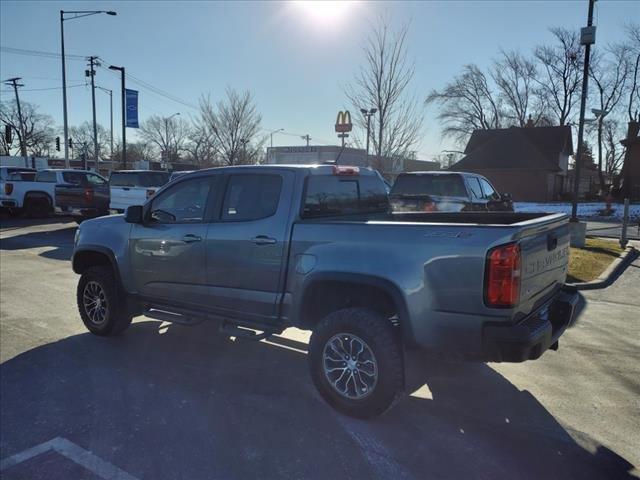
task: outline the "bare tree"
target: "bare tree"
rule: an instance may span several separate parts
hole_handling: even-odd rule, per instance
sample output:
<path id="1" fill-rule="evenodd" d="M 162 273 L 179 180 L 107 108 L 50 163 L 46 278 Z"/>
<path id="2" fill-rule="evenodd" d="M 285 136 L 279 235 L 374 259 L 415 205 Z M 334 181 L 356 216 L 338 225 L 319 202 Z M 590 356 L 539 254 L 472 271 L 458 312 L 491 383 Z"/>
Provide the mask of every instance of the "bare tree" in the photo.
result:
<path id="1" fill-rule="evenodd" d="M 442 135 L 455 139 L 461 144 L 465 143 L 468 138 L 474 130 L 495 129 L 501 127 L 501 108 L 499 100 L 489 85 L 487 77 L 476 65 L 472 64 L 463 67 L 462 73 L 456 77 L 440 91 L 433 90 L 426 99 L 427 104 L 436 103 L 440 108 L 438 118 L 444 126 Z"/>
<path id="2" fill-rule="evenodd" d="M 605 170 L 607 177 L 611 180 L 619 173 L 622 167 L 625 153 L 625 149 L 620 144 L 620 139 L 624 137 L 625 129 L 623 124 L 615 120 L 606 120 L 603 124 Z"/>
<path id="3" fill-rule="evenodd" d="M 5 125 L 10 125 L 15 139 L 9 146 L 6 141 L 3 133 L 1 141 L 2 150 L 10 154 L 12 153 L 19 155 L 21 142 L 24 142 L 28 155 L 42 156 L 50 154 L 52 144 L 55 136 L 55 131 L 53 119 L 49 115 L 40 114 L 36 105 L 28 102 L 21 102 L 22 123 L 18 115 L 17 106 L 15 101 L 0 103 L 0 122 Z"/>
<path id="4" fill-rule="evenodd" d="M 520 127 L 524 127 L 530 119 L 534 126 L 538 125 L 544 117 L 546 106 L 543 98 L 536 87 L 536 68 L 533 62 L 517 51 L 501 51 L 499 57 L 494 61 L 492 75 L 502 101 L 503 111 L 502 115 L 513 125 Z"/>
<path id="5" fill-rule="evenodd" d="M 154 145 L 145 140 L 137 142 L 127 142 L 127 162 L 130 168 L 133 166 L 133 162 L 140 161 L 150 161 L 157 160 L 154 150 Z M 119 164 L 122 160 L 122 140 L 117 140 L 114 145 L 114 150 L 113 161 Z"/>
<path id="6" fill-rule="evenodd" d="M 625 45 L 608 46 L 601 54 L 596 50 L 589 69 L 589 75 L 595 85 L 594 94 L 599 111 L 597 129 L 598 163 L 600 191 L 605 192 L 605 177 L 606 165 L 603 165 L 602 144 L 603 138 L 603 118 L 614 110 L 622 99 L 629 73 L 629 48 Z"/>
<path id="7" fill-rule="evenodd" d="M 629 121 L 633 121 L 640 122 L 640 24 L 633 23 L 627 26 L 627 30 L 629 54 L 630 80 L 629 84 L 628 93 L 627 109 Z"/>
<path id="8" fill-rule="evenodd" d="M 405 157 L 416 148 L 419 141 L 423 120 L 423 116 L 420 102 L 410 93 L 409 88 L 414 75 L 414 68 L 407 58 L 407 42 L 408 24 L 396 31 L 392 31 L 388 20 L 381 17 L 372 28 L 372 34 L 366 39 L 363 49 L 365 60 L 353 82 L 345 87 L 345 95 L 356 113 L 363 109 L 377 108 L 377 113 L 371 119 L 370 138 L 376 158 L 376 167 L 384 169 L 384 159 L 394 160 Z M 366 129 L 366 121 L 357 113 L 353 118 L 362 129 Z"/>
<path id="9" fill-rule="evenodd" d="M 200 111 L 203 128 L 214 138 L 217 149 L 217 156 L 222 163 L 227 165 L 246 164 L 253 164 L 259 161 L 264 139 L 259 139 L 258 135 L 262 118 L 256 107 L 252 94 L 248 91 L 240 93 L 229 87 L 226 92 L 226 98 L 220 101 L 214 106 L 209 97 L 201 97 L 200 102 Z"/>
<path id="10" fill-rule="evenodd" d="M 541 94 L 546 100 L 549 109 L 558 125 L 563 126 L 570 122 L 572 111 L 579 99 L 579 90 L 581 78 L 582 64 L 581 47 L 578 32 L 562 28 L 552 28 L 551 30 L 558 43 L 554 45 L 541 45 L 535 48 L 534 54 L 539 64 L 540 72 L 536 79 Z"/>
<path id="11" fill-rule="evenodd" d="M 190 129 L 187 142 L 184 147 L 188 154 L 189 160 L 195 164 L 201 166 L 210 166 L 216 164 L 216 156 L 217 150 L 214 136 L 206 127 L 201 120 L 195 119 Z"/>
<path id="12" fill-rule="evenodd" d="M 84 155 L 87 159 L 91 159 L 95 158 L 94 152 L 93 129 L 93 124 L 87 121 L 78 126 L 70 127 L 69 132 L 69 136 L 73 141 L 73 148 L 72 153 L 77 156 Z M 98 146 L 99 152 L 107 152 L 110 144 L 110 135 L 104 126 L 97 124 L 98 142 Z"/>
<path id="13" fill-rule="evenodd" d="M 181 152 L 185 151 L 189 133 L 189 125 L 185 120 L 175 117 L 171 118 L 154 115 L 143 122 L 140 129 L 140 137 L 147 142 L 157 147 L 160 151 L 161 156 L 165 162 L 175 162 L 179 161 Z"/>

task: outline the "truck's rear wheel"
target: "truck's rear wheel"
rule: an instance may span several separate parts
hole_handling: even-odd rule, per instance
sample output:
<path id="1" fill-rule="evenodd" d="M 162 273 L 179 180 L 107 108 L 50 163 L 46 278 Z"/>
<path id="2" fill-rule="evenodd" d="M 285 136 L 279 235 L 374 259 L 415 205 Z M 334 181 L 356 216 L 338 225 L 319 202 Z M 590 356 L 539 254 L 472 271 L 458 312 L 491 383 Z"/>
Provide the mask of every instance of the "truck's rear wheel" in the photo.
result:
<path id="1" fill-rule="evenodd" d="M 116 335 L 128 328 L 132 320 L 130 313 L 126 310 L 126 303 L 119 298 L 119 287 L 110 266 L 97 266 L 90 268 L 83 272 L 77 287 L 77 302 L 80 315 L 87 329 L 93 333 L 102 336 L 111 336 Z"/>
<path id="2" fill-rule="evenodd" d="M 319 392 L 328 403 L 342 413 L 359 418 L 368 418 L 385 413 L 402 394 L 404 383 L 402 349 L 392 326 L 384 316 L 372 310 L 361 308 L 348 308 L 330 314 L 319 323 L 312 336 L 309 347 L 309 362 L 312 379 Z"/>
<path id="3" fill-rule="evenodd" d="M 36 197 L 30 197 L 26 199 L 25 203 L 25 210 L 28 217 L 33 218 L 44 218 L 48 216 L 52 209 L 51 203 L 48 198 L 40 196 Z"/>

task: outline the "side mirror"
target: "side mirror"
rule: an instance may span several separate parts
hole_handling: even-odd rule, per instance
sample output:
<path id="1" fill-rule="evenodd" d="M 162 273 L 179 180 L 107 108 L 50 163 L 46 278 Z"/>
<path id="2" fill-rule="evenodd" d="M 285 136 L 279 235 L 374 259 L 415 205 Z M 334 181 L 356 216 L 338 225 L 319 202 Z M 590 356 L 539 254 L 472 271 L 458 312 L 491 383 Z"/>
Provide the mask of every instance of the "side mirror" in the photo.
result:
<path id="1" fill-rule="evenodd" d="M 128 223 L 143 224 L 143 207 L 139 205 L 135 205 L 133 206 L 129 206 L 126 210 L 125 217 L 125 221 Z"/>
<path id="2" fill-rule="evenodd" d="M 508 193 L 502 193 L 501 196 L 501 200 L 504 202 L 511 202 L 512 200 L 512 198 L 510 194 Z"/>

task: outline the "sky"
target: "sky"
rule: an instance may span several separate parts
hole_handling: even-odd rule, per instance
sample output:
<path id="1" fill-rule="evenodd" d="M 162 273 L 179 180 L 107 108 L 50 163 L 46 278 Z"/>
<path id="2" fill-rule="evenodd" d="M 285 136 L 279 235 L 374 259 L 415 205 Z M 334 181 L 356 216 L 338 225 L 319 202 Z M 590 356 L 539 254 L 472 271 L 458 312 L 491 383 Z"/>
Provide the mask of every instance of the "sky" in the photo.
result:
<path id="1" fill-rule="evenodd" d="M 265 131 L 284 128 L 273 136 L 274 145 L 304 145 L 301 135 L 310 134 L 312 145 L 338 144 L 334 128 L 337 111 L 348 107 L 343 88 L 353 79 L 364 59 L 361 49 L 373 23 L 382 13 L 396 26 L 409 23 L 408 56 L 415 66 L 415 74 L 410 90 L 421 100 L 432 90 L 442 88 L 464 65 L 472 62 L 486 68 L 501 49 L 529 52 L 538 44 L 553 41 L 548 27 L 559 26 L 578 29 L 586 24 L 587 0 L 510 1 L 320 2 L 107 1 L 0 1 L 0 47 L 60 53 L 59 10 L 115 10 L 118 16 L 96 15 L 64 22 L 66 55 L 99 56 L 106 64 L 125 66 L 127 73 L 146 83 L 142 85 L 128 81 L 127 88 L 138 89 L 140 121 L 151 115 L 168 116 L 178 112 L 186 120 L 198 114 L 197 103 L 203 95 L 220 101 L 227 87 L 253 92 Z M 61 59 L 0 52 L 0 79 L 22 77 L 21 101 L 32 102 L 62 126 Z M 625 23 L 640 18 L 640 1 L 601 0 L 596 3 L 594 21 L 597 28 L 597 46 L 623 40 Z M 85 84 L 86 61 L 67 56 L 69 125 L 91 120 L 91 90 Z M 453 146 L 449 140 L 442 139 L 435 106 L 426 107 L 422 139 L 417 149 L 419 158 L 426 160 Z M 120 132 L 120 74 L 101 67 L 96 73 L 96 85 L 114 90 L 114 132 Z M 109 127 L 109 96 L 97 90 L 96 95 L 98 123 Z M 0 89 L 0 101 L 12 100 L 13 92 L 5 86 Z M 152 89 L 160 89 L 180 101 L 168 99 Z M 128 142 L 135 138 L 135 131 L 127 129 Z"/>

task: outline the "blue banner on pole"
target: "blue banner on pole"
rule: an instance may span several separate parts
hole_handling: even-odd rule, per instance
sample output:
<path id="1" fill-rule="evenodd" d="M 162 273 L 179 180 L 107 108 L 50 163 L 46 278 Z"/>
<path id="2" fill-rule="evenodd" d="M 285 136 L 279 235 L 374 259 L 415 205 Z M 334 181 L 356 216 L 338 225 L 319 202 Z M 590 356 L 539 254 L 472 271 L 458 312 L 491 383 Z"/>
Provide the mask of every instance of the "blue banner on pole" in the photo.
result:
<path id="1" fill-rule="evenodd" d="M 139 128 L 138 119 L 138 91 L 135 90 L 125 89 L 126 105 L 126 126 L 130 128 Z"/>

